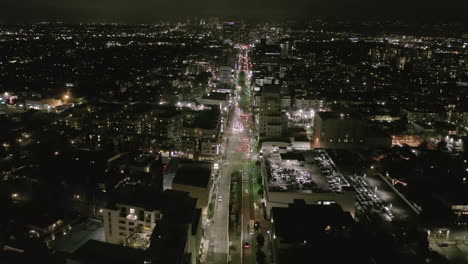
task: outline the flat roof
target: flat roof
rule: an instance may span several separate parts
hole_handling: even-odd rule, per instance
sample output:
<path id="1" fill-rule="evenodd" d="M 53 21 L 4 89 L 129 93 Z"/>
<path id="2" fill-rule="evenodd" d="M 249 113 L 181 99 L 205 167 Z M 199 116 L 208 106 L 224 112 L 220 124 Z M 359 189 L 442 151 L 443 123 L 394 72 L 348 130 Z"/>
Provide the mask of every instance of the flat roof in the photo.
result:
<path id="1" fill-rule="evenodd" d="M 188 127 L 206 129 L 215 129 L 217 126 L 220 113 L 219 109 L 217 108 L 212 108 L 214 109 L 199 111 L 195 111 L 194 114 L 195 116 L 192 123 L 185 125 Z"/>
<path id="2" fill-rule="evenodd" d="M 352 225 L 355 222 L 349 212 L 343 210 L 340 205 L 336 204 L 327 205 L 305 204 L 304 201 L 296 200 L 294 204 L 291 204 L 287 207 L 272 207 L 272 217 L 274 218 L 275 234 L 286 240 L 291 242 L 296 241 L 302 242 L 305 240 L 313 239 L 318 231 L 319 232 L 324 231 L 326 226 L 339 226 L 339 227 Z"/>
<path id="3" fill-rule="evenodd" d="M 203 96 L 202 99 L 207 100 L 227 101 L 228 99 L 229 94 L 227 93 L 211 92 L 208 94 Z"/>
<path id="4" fill-rule="evenodd" d="M 107 207 L 116 209 L 115 204 L 121 204 L 131 206 L 139 207 L 143 208 L 147 210 L 159 210 L 161 206 L 161 195 L 155 190 L 148 186 L 144 186 L 141 184 L 133 185 L 127 184 L 123 184 L 117 188 L 112 196 L 112 200 Z"/>
<path id="5" fill-rule="evenodd" d="M 300 166 L 286 159 L 281 159 L 284 157 L 297 157 L 297 154 L 289 153 L 291 154 L 285 154 L 271 153 L 266 156 L 266 164 L 268 176 L 268 186 L 270 191 L 285 192 L 306 192 L 311 193 L 330 189 L 329 186 L 324 178 L 321 174 L 320 169 L 314 165 L 308 162 L 304 162 L 304 166 Z M 304 161 L 310 161 L 310 159 L 306 159 L 302 154 Z"/>
<path id="6" fill-rule="evenodd" d="M 352 112 L 354 113 L 344 112 L 317 112 L 317 114 L 322 120 L 329 119 L 359 119 L 363 118 L 359 114 Z"/>
<path id="7" fill-rule="evenodd" d="M 266 84 L 263 86 L 262 93 L 279 94 L 280 94 L 281 88 L 281 86 L 276 84 Z"/>
<path id="8" fill-rule="evenodd" d="M 173 181 L 173 184 L 187 185 L 205 188 L 207 187 L 211 176 L 211 167 L 209 163 L 205 163 L 199 162 L 201 163 L 187 164 L 183 164 L 177 169 L 175 177 Z"/>
<path id="9" fill-rule="evenodd" d="M 330 169 L 323 167 L 321 168 L 316 165 L 315 159 L 324 159 L 323 163 L 327 163 L 324 156 L 326 154 L 313 151 L 305 151 L 303 152 L 290 152 L 282 154 L 276 153 L 265 153 L 265 164 L 267 172 L 268 187 L 270 192 L 286 192 L 309 193 L 340 192 L 348 190 L 347 186 L 349 185 L 339 173 L 338 171 L 332 171 L 332 166 L 330 163 Z M 300 161 L 298 164 L 294 160 Z"/>
<path id="10" fill-rule="evenodd" d="M 147 254 L 145 251 L 113 244 L 98 241 L 94 240 L 88 240 L 87 242 L 72 254 L 71 258 L 78 261 L 83 264 L 91 264 L 112 263 L 125 264 L 142 263 L 148 259 Z"/>

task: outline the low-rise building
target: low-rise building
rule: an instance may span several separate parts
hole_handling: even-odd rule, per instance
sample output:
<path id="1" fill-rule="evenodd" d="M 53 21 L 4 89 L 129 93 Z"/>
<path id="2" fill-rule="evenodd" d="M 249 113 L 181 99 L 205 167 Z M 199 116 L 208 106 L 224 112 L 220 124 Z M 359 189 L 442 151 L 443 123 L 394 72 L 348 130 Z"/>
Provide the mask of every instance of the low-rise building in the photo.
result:
<path id="1" fill-rule="evenodd" d="M 206 95 L 203 96 L 200 100 L 200 104 L 202 104 L 208 106 L 212 106 L 219 107 L 219 109 L 223 109 L 228 105 L 229 99 L 229 94 L 227 93 L 213 92 L 211 92 Z"/>
<path id="2" fill-rule="evenodd" d="M 330 257 L 327 252 L 333 252 L 343 247 L 343 242 L 349 239 L 354 225 L 354 221 L 349 212 L 344 211 L 338 204 L 323 205 L 313 204 L 307 204 L 302 200 L 295 200 L 283 207 L 273 207 L 271 215 L 272 229 L 271 236 L 274 262 L 279 264 L 290 263 L 310 263 L 312 259 L 320 262 L 317 263 L 343 263 L 347 261 L 354 263 L 358 262 L 359 258 L 350 251 L 342 256 L 343 252 L 338 253 L 338 256 Z M 326 262 L 318 261 L 327 258 Z"/>
<path id="3" fill-rule="evenodd" d="M 172 183 L 172 189 L 189 193 L 190 197 L 198 199 L 198 208 L 202 209 L 204 214 L 207 212 L 207 208 L 209 203 L 213 187 L 213 177 L 211 169 L 211 164 L 204 162 L 194 162 L 192 163 L 184 163 L 180 164 L 176 172 L 174 179 Z"/>
<path id="4" fill-rule="evenodd" d="M 121 244 L 133 247 L 145 249 L 149 246 L 149 238 L 157 222 L 161 217 L 161 211 L 152 204 L 150 203 L 146 204 L 130 203 L 116 203 L 107 207 L 102 210 L 104 229 L 104 233 L 106 242 L 114 244 Z M 140 243 L 144 241 L 139 241 L 136 243 L 131 243 L 131 237 L 138 233 L 144 233 L 145 237 L 141 236 L 142 240 L 146 239 L 146 243 Z"/>
<path id="5" fill-rule="evenodd" d="M 402 115 L 406 117 L 409 123 L 420 121 L 425 122 L 434 122 L 441 121 L 445 120 L 446 113 L 444 109 L 435 105 L 431 106 L 423 106 L 419 107 L 413 106 L 408 106 L 402 107 L 401 111 Z"/>

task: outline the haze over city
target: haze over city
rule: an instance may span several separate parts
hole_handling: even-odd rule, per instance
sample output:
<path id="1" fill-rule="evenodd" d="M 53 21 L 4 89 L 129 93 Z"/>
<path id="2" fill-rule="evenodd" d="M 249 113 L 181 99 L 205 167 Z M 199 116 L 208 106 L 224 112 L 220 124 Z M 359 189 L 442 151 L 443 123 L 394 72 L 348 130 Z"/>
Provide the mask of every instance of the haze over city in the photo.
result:
<path id="1" fill-rule="evenodd" d="M 213 16 L 248 19 L 254 21 L 271 20 L 329 18 L 376 19 L 408 19 L 412 21 L 430 22 L 467 21 L 465 12 L 468 8 L 468 2 L 461 0 L 457 0 L 448 2 L 416 0 L 408 1 L 398 0 L 386 1 L 358 0 L 293 0 L 289 1 L 275 0 L 261 0 L 249 1 L 245 0 L 231 1 L 202 0 L 198 1 L 180 0 L 169 1 L 153 0 L 119 0 L 115 1 L 107 0 L 83 0 L 79 1 L 69 0 L 64 1 L 54 0 L 5 0 L 0 11 L 0 23 L 20 23 L 24 22 L 59 21 L 79 23 L 80 22 L 155 23 L 161 20 L 174 20 L 184 17 L 207 16 Z"/>

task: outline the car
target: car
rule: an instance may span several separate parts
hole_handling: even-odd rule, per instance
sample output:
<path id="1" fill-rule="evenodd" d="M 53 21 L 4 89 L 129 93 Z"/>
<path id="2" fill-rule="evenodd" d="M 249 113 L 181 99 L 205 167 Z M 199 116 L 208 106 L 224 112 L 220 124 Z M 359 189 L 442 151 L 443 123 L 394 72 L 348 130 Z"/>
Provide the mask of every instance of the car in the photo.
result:
<path id="1" fill-rule="evenodd" d="M 222 196 L 219 196 L 218 198 L 218 202 L 222 202 Z"/>
<path id="2" fill-rule="evenodd" d="M 248 179 L 244 179 L 244 183 L 247 183 L 248 181 Z"/>
<path id="3" fill-rule="evenodd" d="M 250 244 L 248 242 L 244 242 L 243 247 L 246 248 L 250 248 Z"/>

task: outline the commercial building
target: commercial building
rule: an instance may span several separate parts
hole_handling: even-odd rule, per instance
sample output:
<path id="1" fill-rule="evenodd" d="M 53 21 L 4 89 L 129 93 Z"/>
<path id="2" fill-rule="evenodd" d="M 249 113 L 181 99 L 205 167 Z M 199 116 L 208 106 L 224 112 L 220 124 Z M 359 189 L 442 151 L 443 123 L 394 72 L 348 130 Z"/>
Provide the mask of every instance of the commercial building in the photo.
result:
<path id="1" fill-rule="evenodd" d="M 229 41 L 235 43 L 239 43 L 241 40 L 241 25 L 239 22 L 227 21 L 223 23 L 223 40 L 225 41 Z"/>
<path id="2" fill-rule="evenodd" d="M 320 263 L 362 263 L 356 253 L 352 253 L 341 251 L 343 247 L 349 247 L 349 245 L 345 245 L 344 241 L 348 240 L 352 232 L 354 221 L 349 212 L 344 211 L 339 205 L 335 204 L 327 205 L 307 204 L 302 200 L 294 200 L 293 202 L 284 207 L 276 207 L 272 208 L 271 218 L 272 226 L 271 237 L 274 262 L 279 264 L 292 263 L 309 263 L 313 262 Z M 328 255 L 331 252 L 337 253 L 332 255 Z"/>
<path id="3" fill-rule="evenodd" d="M 228 93 L 212 92 L 211 92 L 206 95 L 205 95 L 200 99 L 200 103 L 206 106 L 220 107 L 219 108 L 219 109 L 223 109 L 228 105 L 230 96 Z"/>
<path id="4" fill-rule="evenodd" d="M 286 127 L 285 125 L 286 121 L 285 114 L 281 111 L 282 101 L 280 92 L 281 88 L 279 85 L 264 85 L 262 89 L 260 98 L 259 107 L 259 138 L 277 138 L 282 136 L 285 131 Z"/>
<path id="5" fill-rule="evenodd" d="M 364 143 L 366 135 L 367 121 L 357 114 L 333 112 L 319 112 L 315 115 L 314 126 L 314 130 L 311 143 L 313 148 L 338 149 L 347 149 L 360 148 Z"/>
<path id="6" fill-rule="evenodd" d="M 337 171 L 331 171 L 314 165 L 314 157 L 322 154 L 310 151 L 304 152 L 291 152 L 283 151 L 280 154 L 277 149 L 273 148 L 271 153 L 267 148 L 263 150 L 262 168 L 262 172 L 265 188 L 264 192 L 267 217 L 270 217 L 271 210 L 275 207 L 286 207 L 295 200 L 304 200 L 306 204 L 320 204 L 327 205 L 337 203 L 353 216 L 355 212 L 356 192 L 342 175 Z"/>
<path id="7" fill-rule="evenodd" d="M 219 80 L 221 85 L 223 86 L 231 84 L 232 76 L 232 70 L 231 66 L 225 65 L 223 66 L 221 66 L 219 72 Z"/>

